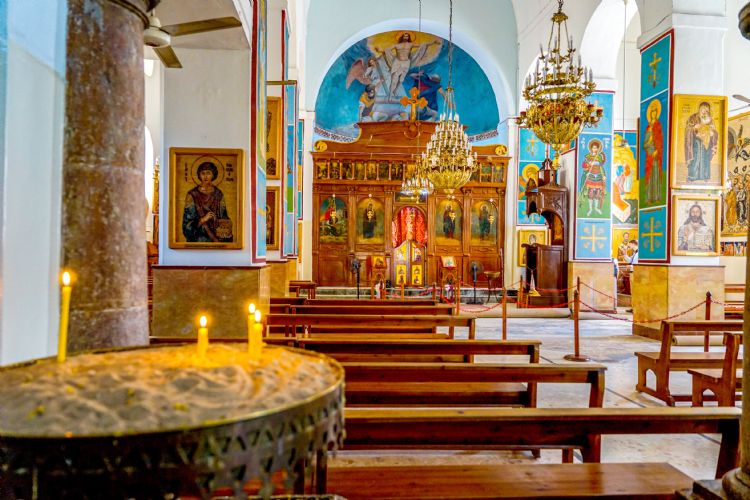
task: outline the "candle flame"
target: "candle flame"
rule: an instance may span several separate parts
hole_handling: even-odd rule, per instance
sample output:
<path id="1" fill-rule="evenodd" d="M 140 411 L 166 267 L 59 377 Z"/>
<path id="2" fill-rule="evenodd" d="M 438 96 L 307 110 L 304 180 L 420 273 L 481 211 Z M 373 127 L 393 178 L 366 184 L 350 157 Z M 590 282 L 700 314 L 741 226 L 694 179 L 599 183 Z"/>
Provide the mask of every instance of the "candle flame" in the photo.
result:
<path id="1" fill-rule="evenodd" d="M 201 316 L 199 320 L 199 323 L 201 327 L 205 328 L 207 325 L 207 317 L 205 316 Z"/>
<path id="2" fill-rule="evenodd" d="M 255 313 L 256 309 L 256 307 L 254 303 L 250 303 L 248 309 L 248 310 L 251 315 Z"/>
<path id="3" fill-rule="evenodd" d="M 64 271 L 62 275 L 62 282 L 64 286 L 69 286 L 71 282 L 71 277 L 69 272 L 68 271 Z"/>
<path id="4" fill-rule="evenodd" d="M 254 314 L 254 319 L 256 323 L 260 323 L 261 321 L 261 312 L 260 310 L 256 310 Z"/>

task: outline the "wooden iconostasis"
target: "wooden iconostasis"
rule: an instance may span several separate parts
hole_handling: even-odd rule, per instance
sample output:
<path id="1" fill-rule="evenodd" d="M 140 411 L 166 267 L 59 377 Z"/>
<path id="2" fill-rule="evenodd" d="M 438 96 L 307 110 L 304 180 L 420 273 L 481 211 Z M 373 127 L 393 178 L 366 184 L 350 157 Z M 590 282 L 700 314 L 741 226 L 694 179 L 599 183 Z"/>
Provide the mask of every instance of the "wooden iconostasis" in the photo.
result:
<path id="1" fill-rule="evenodd" d="M 424 148 L 434 130 L 435 122 L 369 122 L 359 124 L 362 131 L 359 139 L 352 143 L 317 141 L 314 153 L 313 210 L 316 221 L 313 225 L 313 280 L 321 286 L 347 286 L 356 283 L 356 276 L 351 271 L 351 262 L 356 257 L 361 263 L 360 280 L 364 285 L 379 275 L 393 284 L 420 287 L 442 282 L 444 270 L 441 257 L 453 257 L 456 265 L 455 274 L 466 283 L 472 280 L 471 263 L 478 265 L 478 283 L 487 284 L 481 271 L 501 271 L 505 228 L 505 196 L 508 160 L 507 149 L 504 145 L 476 146 L 480 167 L 469 183 L 451 196 L 436 192 L 431 195 L 405 195 L 400 189 L 404 176 L 413 172 L 415 155 Z"/>

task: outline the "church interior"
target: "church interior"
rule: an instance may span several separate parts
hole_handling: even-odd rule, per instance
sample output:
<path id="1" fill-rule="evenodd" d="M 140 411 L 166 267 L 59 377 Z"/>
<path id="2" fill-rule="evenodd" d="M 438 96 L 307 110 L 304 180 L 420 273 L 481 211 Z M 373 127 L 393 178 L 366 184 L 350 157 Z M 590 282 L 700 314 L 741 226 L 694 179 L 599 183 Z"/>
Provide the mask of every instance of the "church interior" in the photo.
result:
<path id="1" fill-rule="evenodd" d="M 742 388 L 750 383 L 748 264 L 750 163 L 750 3 L 744 0 L 42 0 L 0 0 L 0 187 L 0 499 L 328 499 L 650 498 L 717 499 L 750 498 L 750 405 Z"/>

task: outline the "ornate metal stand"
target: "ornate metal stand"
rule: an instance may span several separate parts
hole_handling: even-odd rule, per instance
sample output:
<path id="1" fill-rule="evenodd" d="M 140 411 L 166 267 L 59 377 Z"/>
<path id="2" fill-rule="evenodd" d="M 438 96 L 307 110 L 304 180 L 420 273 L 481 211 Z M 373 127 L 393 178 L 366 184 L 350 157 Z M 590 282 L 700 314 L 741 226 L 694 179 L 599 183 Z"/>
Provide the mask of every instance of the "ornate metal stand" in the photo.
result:
<path id="1" fill-rule="evenodd" d="M 237 498 L 242 498 L 242 486 L 251 479 L 260 479 L 263 485 L 259 494 L 263 498 L 269 498 L 272 491 L 270 477 L 275 472 L 285 470 L 289 486 L 303 484 L 296 475 L 319 452 L 337 448 L 343 440 L 343 371 L 337 363 L 326 358 L 338 375 L 336 383 L 310 398 L 281 407 L 248 415 L 244 418 L 209 423 L 197 428 L 159 430 L 149 433 L 126 435 L 102 435 L 68 438 L 62 436 L 45 438 L 0 434 L 0 499 L 39 499 L 44 498 L 67 499 L 168 499 L 186 495 L 206 499 L 219 488 L 230 489 Z M 296 350 L 307 355 L 318 354 Z M 0 370 L 14 369 L 14 365 Z"/>

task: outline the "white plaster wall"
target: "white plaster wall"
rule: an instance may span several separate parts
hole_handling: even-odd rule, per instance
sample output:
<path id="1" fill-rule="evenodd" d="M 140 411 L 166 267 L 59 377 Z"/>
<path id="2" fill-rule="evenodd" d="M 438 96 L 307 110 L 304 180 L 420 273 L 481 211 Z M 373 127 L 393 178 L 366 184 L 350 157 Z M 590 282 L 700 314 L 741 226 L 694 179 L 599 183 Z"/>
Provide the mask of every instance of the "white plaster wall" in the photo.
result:
<path id="1" fill-rule="evenodd" d="M 251 266 L 251 239 L 253 224 L 251 213 L 251 176 L 248 168 L 250 151 L 250 52 L 246 50 L 210 50 L 181 48 L 176 50 L 184 68 L 164 70 L 163 100 L 164 118 L 164 140 L 160 156 L 165 159 L 160 188 L 160 265 L 212 266 Z M 177 250 L 168 248 L 169 212 L 169 175 L 168 160 L 170 147 L 242 148 L 244 152 L 244 176 L 245 192 L 243 248 L 238 250 Z"/>
<path id="2" fill-rule="evenodd" d="M 641 32 L 640 19 L 636 14 L 628 25 L 625 37 L 619 48 L 617 59 L 616 72 L 617 90 L 614 96 L 614 129 L 636 130 L 640 109 L 640 52 L 637 45 L 637 39 Z M 625 68 L 623 68 L 623 57 L 625 61 Z"/>
<path id="3" fill-rule="evenodd" d="M 4 163 L 2 239 L 2 293 L 0 335 L 0 365 L 52 354 L 56 349 L 59 312 L 58 281 L 60 258 L 61 181 L 63 143 L 65 52 L 67 2 L 52 0 L 9 0 L 8 5 L 8 70 L 4 132 L 5 152 Z"/>

